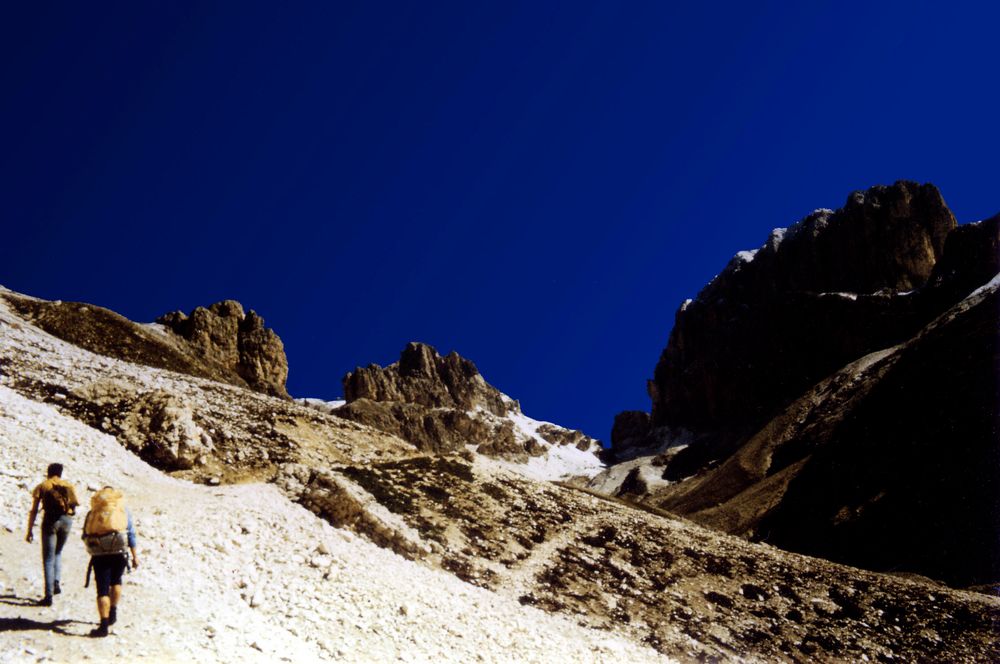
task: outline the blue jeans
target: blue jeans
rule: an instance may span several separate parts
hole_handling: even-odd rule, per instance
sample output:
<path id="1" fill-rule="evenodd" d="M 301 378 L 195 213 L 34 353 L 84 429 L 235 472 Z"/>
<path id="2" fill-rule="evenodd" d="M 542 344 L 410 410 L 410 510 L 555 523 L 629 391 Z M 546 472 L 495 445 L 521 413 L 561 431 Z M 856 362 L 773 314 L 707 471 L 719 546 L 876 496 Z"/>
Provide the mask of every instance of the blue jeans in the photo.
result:
<path id="1" fill-rule="evenodd" d="M 61 581 L 61 552 L 69 534 L 72 524 L 72 516 L 64 515 L 51 523 L 43 523 L 41 543 L 45 581 L 45 597 L 52 597 L 55 584 Z"/>

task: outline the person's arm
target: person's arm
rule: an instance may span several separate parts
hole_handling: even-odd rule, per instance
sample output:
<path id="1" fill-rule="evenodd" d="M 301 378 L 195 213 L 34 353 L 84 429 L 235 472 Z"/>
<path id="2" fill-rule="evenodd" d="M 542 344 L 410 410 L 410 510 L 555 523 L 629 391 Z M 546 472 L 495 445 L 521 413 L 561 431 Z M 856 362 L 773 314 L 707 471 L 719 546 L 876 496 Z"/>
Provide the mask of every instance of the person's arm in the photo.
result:
<path id="1" fill-rule="evenodd" d="M 127 511 L 127 515 L 128 519 L 127 524 L 127 538 L 132 560 L 132 568 L 138 568 L 139 564 L 137 553 L 136 535 L 135 533 L 132 516 L 130 511 Z"/>
<path id="2" fill-rule="evenodd" d="M 80 502 L 79 502 L 75 491 L 75 487 L 71 484 L 68 485 L 69 495 L 70 514 L 75 515 L 76 507 L 80 506 Z"/>
<path id="3" fill-rule="evenodd" d="M 36 494 L 33 497 L 33 502 L 29 513 L 28 520 L 27 531 L 25 541 L 31 543 L 33 540 L 33 529 L 40 501 L 40 495 Z"/>

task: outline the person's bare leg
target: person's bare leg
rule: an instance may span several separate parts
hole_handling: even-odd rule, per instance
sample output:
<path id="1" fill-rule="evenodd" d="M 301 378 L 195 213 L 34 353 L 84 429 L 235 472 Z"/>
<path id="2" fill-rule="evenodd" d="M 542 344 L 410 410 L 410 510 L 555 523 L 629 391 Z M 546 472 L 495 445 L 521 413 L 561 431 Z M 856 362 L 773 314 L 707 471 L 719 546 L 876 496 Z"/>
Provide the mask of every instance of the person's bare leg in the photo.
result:
<path id="1" fill-rule="evenodd" d="M 110 600 L 109 596 L 105 595 L 97 597 L 97 607 L 100 618 L 100 622 L 99 626 L 90 632 L 90 636 L 95 637 L 105 637 L 109 635 L 108 626 L 108 618 L 110 610 Z"/>
<path id="2" fill-rule="evenodd" d="M 97 606 L 100 619 L 107 619 L 110 613 L 111 601 L 109 596 L 99 596 L 97 599 Z M 118 593 L 120 597 L 120 586 L 117 586 L 119 593 Z M 112 589 L 112 593 L 114 593 L 114 586 Z"/>
<path id="3" fill-rule="evenodd" d="M 111 586 L 110 591 L 110 607 L 108 624 L 113 626 L 117 621 L 117 606 L 121 597 L 122 587 L 120 584 Z"/>

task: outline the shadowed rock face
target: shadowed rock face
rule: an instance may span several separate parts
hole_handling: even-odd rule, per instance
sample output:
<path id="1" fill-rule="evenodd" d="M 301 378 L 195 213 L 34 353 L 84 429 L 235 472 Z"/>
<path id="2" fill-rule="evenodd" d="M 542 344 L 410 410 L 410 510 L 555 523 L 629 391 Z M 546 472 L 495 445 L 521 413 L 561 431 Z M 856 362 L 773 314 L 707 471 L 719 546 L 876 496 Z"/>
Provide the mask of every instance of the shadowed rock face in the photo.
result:
<path id="1" fill-rule="evenodd" d="M 824 445 L 809 456 L 778 504 L 757 527 L 757 535 L 778 546 L 877 570 L 914 570 L 962 587 L 1000 581 L 1000 485 L 1000 421 L 998 417 L 1000 364 L 997 329 L 1000 295 L 995 288 L 966 311 L 962 311 L 933 326 L 903 348 L 884 375 L 841 421 L 829 423 L 835 445 Z"/>
<path id="2" fill-rule="evenodd" d="M 344 397 L 349 402 L 364 398 L 376 401 L 392 401 L 418 404 L 433 408 L 445 407 L 466 410 L 482 409 L 499 416 L 520 411 L 515 401 L 504 398 L 502 394 L 483 379 L 473 362 L 460 356 L 455 351 L 442 358 L 432 346 L 411 341 L 404 349 L 398 362 L 384 368 L 373 365 L 350 372 L 343 379 Z"/>
<path id="3" fill-rule="evenodd" d="M 648 430 L 641 413 L 619 414 L 612 439 L 620 461 L 629 459 L 631 474 L 609 471 L 607 477 L 625 477 L 625 484 L 596 477 L 595 486 L 687 516 L 702 524 L 797 551 L 872 569 L 917 572 L 963 587 L 1000 582 L 1000 547 L 994 534 L 1000 529 L 1000 441 L 997 285 L 978 291 L 1000 271 L 1000 216 L 957 228 L 934 187 L 899 183 L 852 195 L 842 211 L 817 211 L 752 254 L 742 252 L 694 301 L 684 304 L 650 387 L 654 408 Z M 689 429 L 690 438 L 672 454 L 656 456 L 671 427 Z M 874 265 L 867 244 L 880 247 L 885 266 Z M 833 247 L 844 255 L 843 265 L 836 265 Z"/>
<path id="4" fill-rule="evenodd" d="M 650 431 L 650 414 L 643 411 L 624 411 L 616 415 L 611 434 L 611 449 L 614 454 L 619 455 L 637 444 L 641 445 Z"/>
<path id="5" fill-rule="evenodd" d="M 677 311 L 675 326 L 649 385 L 654 426 L 669 425 L 699 430 L 724 429 L 737 434 L 756 427 L 814 383 L 858 356 L 903 341 L 931 317 L 906 299 L 891 295 L 921 287 L 928 279 L 956 222 L 935 186 L 901 182 L 894 185 L 853 193 L 840 211 L 817 211 L 785 231 L 777 230 L 756 253 L 742 252 L 693 300 Z"/>
<path id="6" fill-rule="evenodd" d="M 934 268 L 928 284 L 928 295 L 947 303 L 956 302 L 966 294 L 990 280 L 1000 269 L 1000 215 L 996 215 L 986 220 L 958 227 L 948 235 L 944 253 Z"/>
<path id="7" fill-rule="evenodd" d="M 994 534 L 1000 531 L 1000 448 L 998 318 L 1000 303 L 996 285 L 954 307 L 907 343 L 860 359 L 815 386 L 754 435 L 718 467 L 704 470 L 693 478 L 661 489 L 652 502 L 710 526 L 797 551 L 871 569 L 918 572 L 961 587 L 994 583 L 1000 580 L 1000 547 Z"/>
<path id="8" fill-rule="evenodd" d="M 181 337 L 201 356 L 230 369 L 243 379 L 251 389 L 275 396 L 288 397 L 285 386 L 288 370 L 287 361 L 281 340 L 272 330 L 265 327 L 263 319 L 252 310 L 245 315 L 241 303 L 231 300 L 227 300 L 212 305 L 208 308 L 200 307 L 193 310 L 190 316 L 178 311 L 161 316 L 157 321 Z"/>

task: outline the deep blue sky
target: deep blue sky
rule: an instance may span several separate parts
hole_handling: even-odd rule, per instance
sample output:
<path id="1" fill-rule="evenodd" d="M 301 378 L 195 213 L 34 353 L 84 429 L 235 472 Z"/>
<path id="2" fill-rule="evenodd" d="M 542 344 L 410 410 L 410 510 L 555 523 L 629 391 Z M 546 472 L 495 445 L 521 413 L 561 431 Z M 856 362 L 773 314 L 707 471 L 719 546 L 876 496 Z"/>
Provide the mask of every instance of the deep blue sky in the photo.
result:
<path id="1" fill-rule="evenodd" d="M 295 396 L 338 397 L 343 373 L 357 365 L 391 363 L 408 340 L 421 340 L 472 358 L 488 380 L 519 400 L 529 415 L 578 428 L 606 440 L 616 411 L 649 407 L 644 386 L 667 339 L 678 303 L 695 294 L 738 250 L 759 246 L 774 226 L 787 226 L 816 207 L 839 207 L 851 190 L 904 178 L 937 183 L 961 222 L 998 212 L 998 10 L 957 3 L 749 3 L 505 2 L 490 3 L 250 3 L 8 3 L 0 12 L 0 285 L 45 298 L 94 302 L 144 322 L 164 312 L 233 298 L 258 311 L 283 339 L 290 362 L 289 389 Z"/>

